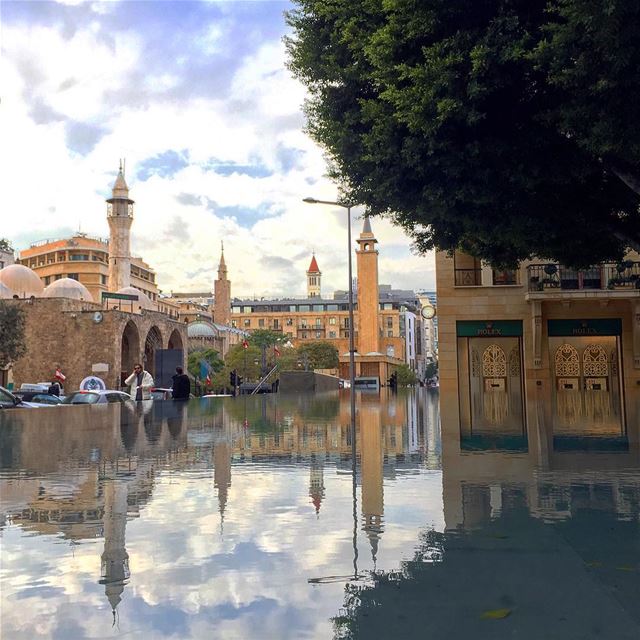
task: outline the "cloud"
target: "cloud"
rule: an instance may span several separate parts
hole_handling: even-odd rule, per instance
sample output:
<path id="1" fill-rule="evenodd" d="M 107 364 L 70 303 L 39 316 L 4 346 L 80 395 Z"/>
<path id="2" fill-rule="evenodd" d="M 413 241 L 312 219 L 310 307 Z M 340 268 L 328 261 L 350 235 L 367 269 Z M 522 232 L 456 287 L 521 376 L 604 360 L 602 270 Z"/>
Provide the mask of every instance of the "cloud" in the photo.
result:
<path id="1" fill-rule="evenodd" d="M 66 143 L 69 150 L 84 155 L 88 154 L 96 145 L 99 141 L 107 132 L 106 128 L 88 123 L 76 122 L 68 122 L 66 125 Z"/>
<path id="2" fill-rule="evenodd" d="M 185 149 L 180 152 L 172 150 L 165 151 L 151 158 L 146 159 L 139 163 L 136 168 L 136 175 L 138 179 L 145 181 L 153 175 L 157 175 L 161 177 L 171 177 L 189 165 L 189 151 Z"/>

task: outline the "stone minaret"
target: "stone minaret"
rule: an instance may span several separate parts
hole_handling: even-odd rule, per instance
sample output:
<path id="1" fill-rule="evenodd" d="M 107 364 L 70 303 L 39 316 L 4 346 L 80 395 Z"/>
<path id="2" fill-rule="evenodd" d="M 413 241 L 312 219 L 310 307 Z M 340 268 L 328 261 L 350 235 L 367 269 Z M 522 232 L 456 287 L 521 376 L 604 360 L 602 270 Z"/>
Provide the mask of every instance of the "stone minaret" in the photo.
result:
<path id="1" fill-rule="evenodd" d="M 369 218 L 365 217 L 363 229 L 357 241 L 358 245 L 357 253 L 357 273 L 358 283 L 357 298 L 358 316 L 357 325 L 358 333 L 356 349 L 360 355 L 379 352 L 379 322 L 378 253 L 376 246 L 377 242 L 371 229 Z"/>
<path id="2" fill-rule="evenodd" d="M 129 189 L 125 181 L 122 162 L 121 161 L 118 175 L 112 189 L 112 196 L 108 201 L 107 218 L 110 230 L 109 247 L 109 278 L 108 287 L 109 291 L 114 292 L 130 285 L 130 266 L 131 262 L 130 245 L 130 231 L 133 219 L 133 207 L 134 201 L 129 198 Z"/>
<path id="3" fill-rule="evenodd" d="M 306 273 L 307 275 L 307 295 L 309 298 L 321 296 L 321 274 L 314 254 L 309 267 Z"/>
<path id="4" fill-rule="evenodd" d="M 221 255 L 218 268 L 218 277 L 214 282 L 214 322 L 224 325 L 231 325 L 231 283 L 227 277 L 227 268 L 224 257 L 224 247 L 222 243 Z"/>

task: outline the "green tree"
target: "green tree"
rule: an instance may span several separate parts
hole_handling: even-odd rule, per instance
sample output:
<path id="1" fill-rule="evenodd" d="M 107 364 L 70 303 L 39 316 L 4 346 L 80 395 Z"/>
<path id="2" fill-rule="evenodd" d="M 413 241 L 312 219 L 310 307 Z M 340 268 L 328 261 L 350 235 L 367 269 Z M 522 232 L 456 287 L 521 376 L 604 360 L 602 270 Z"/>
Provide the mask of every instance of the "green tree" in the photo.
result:
<path id="1" fill-rule="evenodd" d="M 24 311 L 17 305 L 0 300 L 0 366 L 4 367 L 11 363 L 16 361 L 22 357 L 27 351 L 25 332 L 26 321 Z"/>
<path id="2" fill-rule="evenodd" d="M 418 250 L 459 248 L 501 267 L 535 255 L 552 258 L 577 266 L 620 257 L 627 246 L 640 247 L 640 198 L 636 173 L 640 164 L 640 126 L 636 112 L 640 90 L 640 4 L 635 1 L 529 0 L 470 2 L 466 0 L 355 0 L 343 3 L 320 0 L 293 0 L 298 7 L 286 15 L 294 34 L 286 40 L 290 69 L 308 88 L 310 97 L 306 105 L 308 132 L 325 148 L 330 162 L 330 175 L 339 183 L 343 200 L 365 204 L 371 214 L 387 215 L 413 236 Z"/>
<path id="3" fill-rule="evenodd" d="M 414 371 L 405 363 L 403 363 L 397 367 L 396 371 L 397 377 L 397 386 L 408 386 L 416 384 L 418 382 L 417 377 Z"/>
<path id="4" fill-rule="evenodd" d="M 279 332 L 267 329 L 257 329 L 251 333 L 248 339 L 249 344 L 260 348 L 264 347 L 268 348 L 283 342 L 283 336 L 281 332 Z"/>
<path id="5" fill-rule="evenodd" d="M 303 360 L 311 370 L 316 369 L 330 369 L 337 368 L 339 363 L 339 357 L 338 350 L 331 342 L 325 341 L 313 341 L 309 342 L 304 342 L 299 345 L 297 349 L 297 355 L 299 360 Z"/>
<path id="6" fill-rule="evenodd" d="M 9 252 L 13 252 L 13 248 L 9 240 L 4 238 L 0 238 L 0 251 Z"/>
<path id="7" fill-rule="evenodd" d="M 207 363 L 214 373 L 222 370 L 224 366 L 224 362 L 220 359 L 219 354 L 215 349 L 203 349 L 201 350 L 193 351 L 188 354 L 188 361 L 187 368 L 189 373 L 195 378 L 201 378 L 201 361 Z"/>
<path id="8" fill-rule="evenodd" d="M 425 372 L 425 378 L 432 378 L 438 374 L 438 363 L 437 361 L 435 362 L 430 362 L 426 365 Z"/>

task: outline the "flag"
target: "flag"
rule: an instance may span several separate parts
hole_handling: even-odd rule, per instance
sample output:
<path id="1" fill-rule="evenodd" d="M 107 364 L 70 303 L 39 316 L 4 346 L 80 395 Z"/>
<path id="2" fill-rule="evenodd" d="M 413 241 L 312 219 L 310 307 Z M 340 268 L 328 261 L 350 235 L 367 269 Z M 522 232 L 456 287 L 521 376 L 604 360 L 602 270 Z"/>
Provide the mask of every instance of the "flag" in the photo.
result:
<path id="1" fill-rule="evenodd" d="M 248 342 L 245 338 L 245 340 L 243 340 L 242 345 L 243 349 L 248 349 Z"/>
<path id="2" fill-rule="evenodd" d="M 209 386 L 211 385 L 211 378 L 209 374 L 207 374 L 205 382 L 206 385 Z"/>
<path id="3" fill-rule="evenodd" d="M 279 357 L 281 354 L 277 346 L 275 344 L 274 347 L 274 353 L 275 357 Z"/>
<path id="4" fill-rule="evenodd" d="M 66 380 L 66 376 L 64 375 L 59 367 L 57 367 L 55 373 L 55 379 L 61 381 L 59 382 L 63 382 Z"/>

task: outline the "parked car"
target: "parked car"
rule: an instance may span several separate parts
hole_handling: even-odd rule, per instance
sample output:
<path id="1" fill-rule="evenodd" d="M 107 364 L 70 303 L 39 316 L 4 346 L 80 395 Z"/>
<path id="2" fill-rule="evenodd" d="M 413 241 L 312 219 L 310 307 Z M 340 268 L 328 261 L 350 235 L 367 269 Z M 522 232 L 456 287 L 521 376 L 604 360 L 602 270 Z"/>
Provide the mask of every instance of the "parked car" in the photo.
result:
<path id="1" fill-rule="evenodd" d="M 64 399 L 61 404 L 96 404 L 119 403 L 124 404 L 133 403 L 131 396 L 125 392 L 114 390 L 80 390 L 68 394 Z"/>
<path id="2" fill-rule="evenodd" d="M 168 400 L 172 399 L 172 389 L 168 388 L 164 388 L 153 387 L 151 390 L 151 398 L 154 400 Z"/>
<path id="3" fill-rule="evenodd" d="M 26 391 L 19 389 L 14 392 L 15 396 L 26 402 L 44 405 L 56 405 L 62 402 L 63 398 L 55 395 L 44 392 Z"/>
<path id="4" fill-rule="evenodd" d="M 8 390 L 3 387 L 0 387 L 0 410 L 4 409 L 23 408 L 32 408 L 35 406 L 28 402 L 22 400 Z"/>

